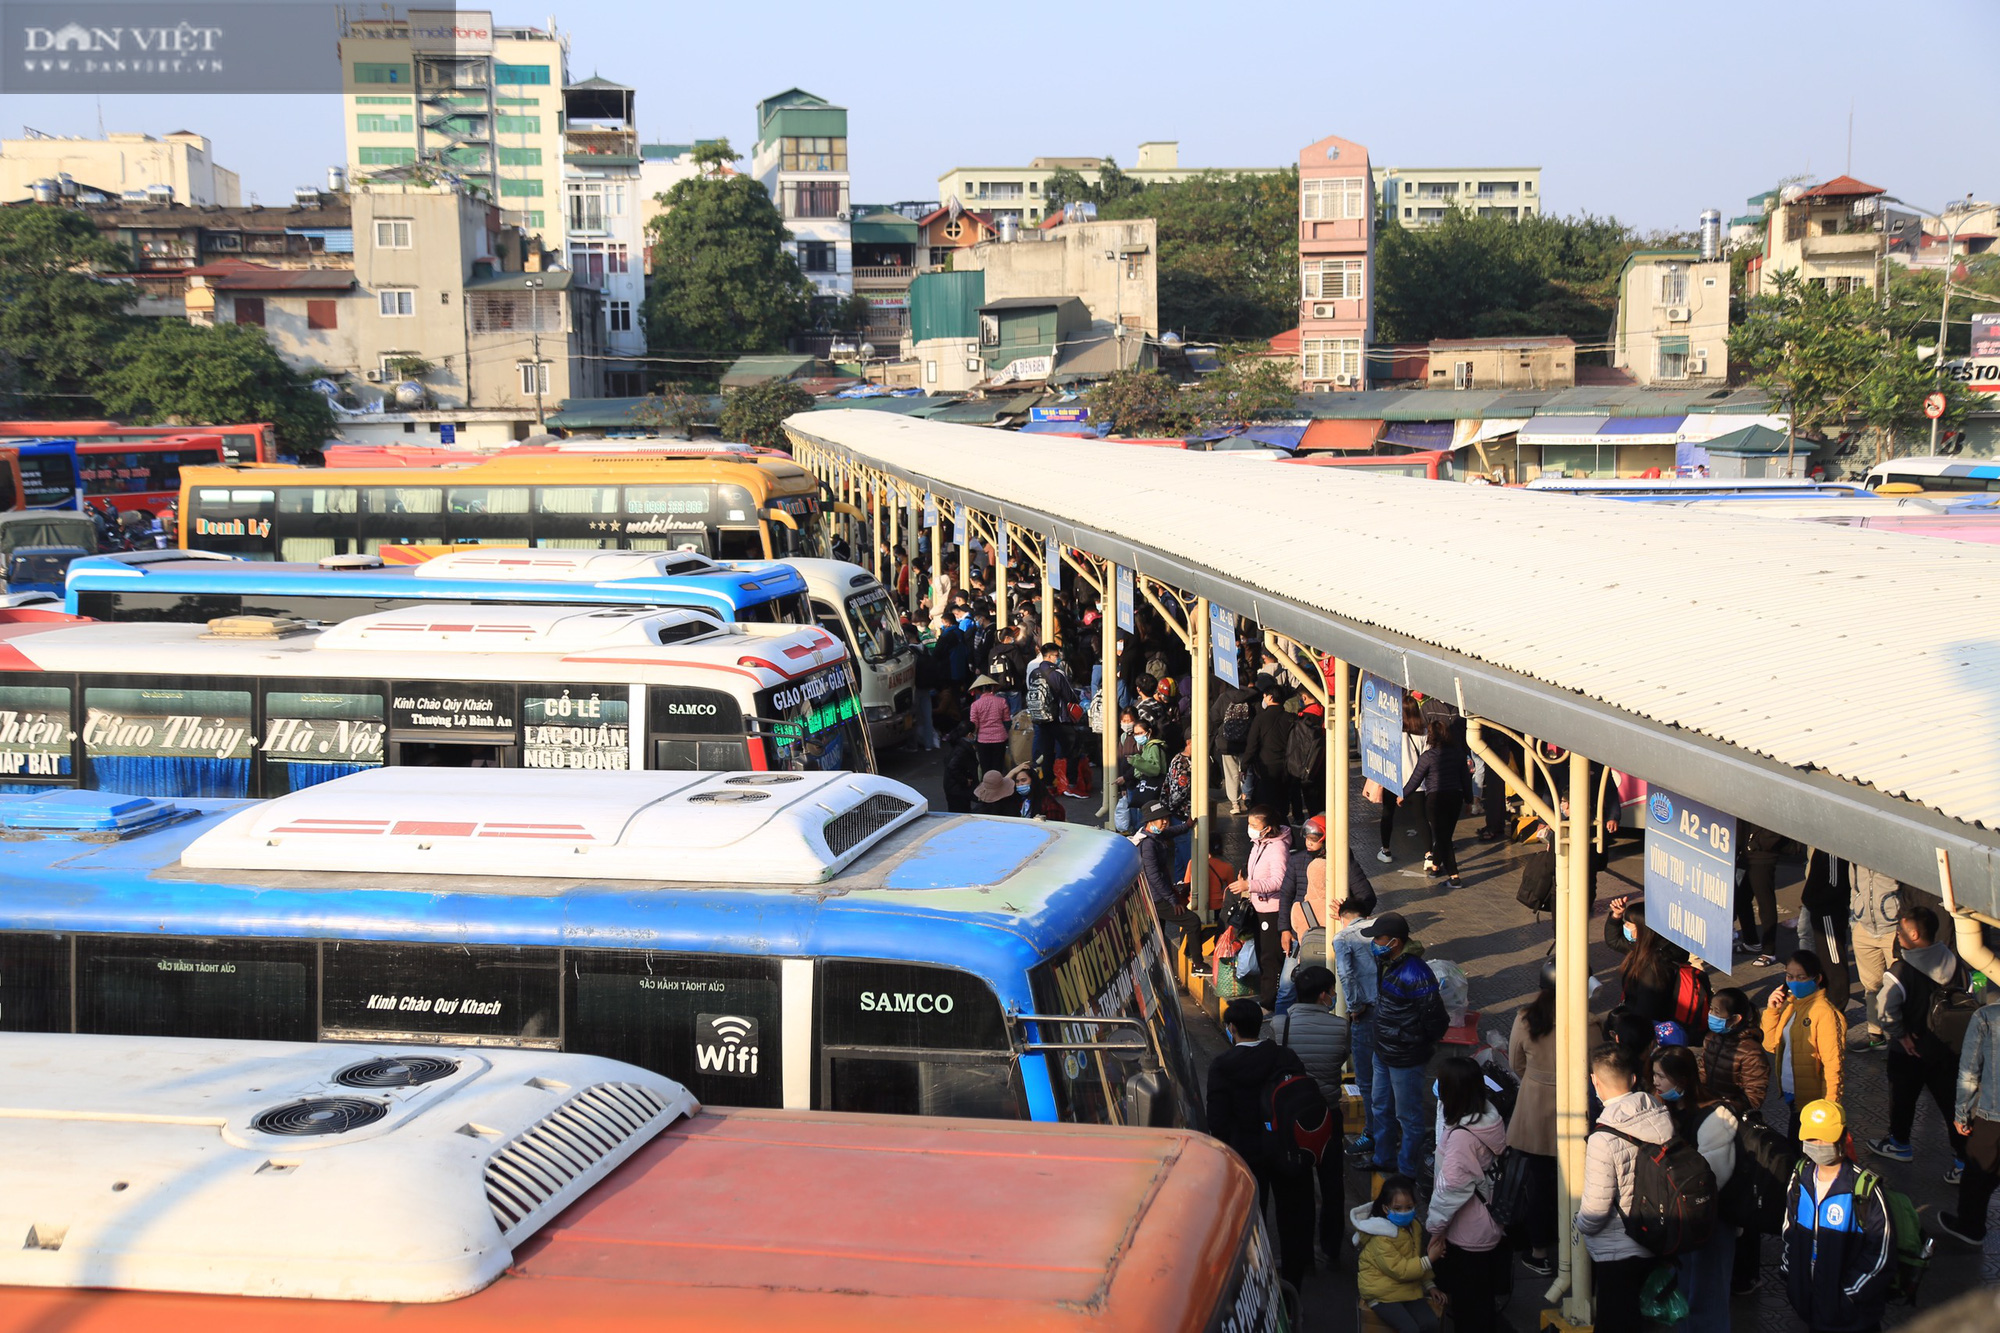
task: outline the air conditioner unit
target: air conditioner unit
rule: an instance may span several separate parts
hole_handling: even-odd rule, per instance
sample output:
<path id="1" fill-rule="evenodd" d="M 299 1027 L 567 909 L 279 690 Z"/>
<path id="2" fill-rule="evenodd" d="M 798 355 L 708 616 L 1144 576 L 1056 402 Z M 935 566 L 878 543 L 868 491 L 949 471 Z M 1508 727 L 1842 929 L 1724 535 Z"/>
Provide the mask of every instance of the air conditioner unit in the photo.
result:
<path id="1" fill-rule="evenodd" d="M 1343 387 L 1349 387 L 1353 385 L 1356 377 L 1350 374 L 1343 373 L 1334 375 L 1333 381 L 1336 386 Z"/>
<path id="2" fill-rule="evenodd" d="M 1671 306 L 1666 309 L 1666 317 L 1669 322 L 1687 322 L 1690 317 L 1689 308 L 1684 306 Z"/>
<path id="3" fill-rule="evenodd" d="M 1698 351 L 1690 357 L 1688 364 L 1688 373 L 1692 375 L 1705 375 L 1707 371 L 1707 363 L 1705 351 Z"/>
<path id="4" fill-rule="evenodd" d="M 840 223 L 848 223 L 851 219 L 850 213 L 843 211 L 837 213 L 835 220 Z"/>
<path id="5" fill-rule="evenodd" d="M 1317 319 L 1335 319 L 1335 307 L 1329 303 L 1322 303 L 1313 305 L 1313 317 Z"/>
<path id="6" fill-rule="evenodd" d="M 382 372 L 378 369 L 370 369 L 365 372 L 365 378 L 367 382 L 376 383 L 382 382 L 383 378 Z"/>

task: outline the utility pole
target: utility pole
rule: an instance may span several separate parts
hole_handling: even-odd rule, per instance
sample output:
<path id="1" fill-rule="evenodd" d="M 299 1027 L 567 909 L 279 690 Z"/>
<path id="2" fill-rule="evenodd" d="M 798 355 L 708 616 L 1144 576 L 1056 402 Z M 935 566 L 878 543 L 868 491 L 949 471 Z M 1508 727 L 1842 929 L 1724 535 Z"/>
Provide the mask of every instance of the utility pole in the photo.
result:
<path id="1" fill-rule="evenodd" d="M 1943 379 L 1953 258 L 1957 233 L 1973 215 L 1970 211 L 1964 211 L 1956 224 L 1946 230 L 1946 243 L 1941 279 L 1942 297 L 1937 341 L 1933 357 L 1934 383 L 1941 384 Z M 1940 418 L 1932 418 L 1930 422 L 1930 455 L 1937 455 L 1940 431 Z M 1918 210 L 1920 215 L 1927 211 L 1894 196 L 1884 195 L 1883 199 L 1893 201 Z M 1920 256 L 1923 233 L 1921 215 L 1918 220 L 1917 248 Z M 1936 210 L 1932 215 L 1937 217 L 1941 225 L 1945 222 L 1945 210 Z"/>
<path id="2" fill-rule="evenodd" d="M 544 374 L 539 341 L 541 318 L 540 296 L 545 282 L 540 278 L 526 278 L 523 286 L 529 291 L 531 303 L 530 316 L 532 357 L 530 374 L 534 393 L 538 425 L 545 425 L 543 393 Z"/>

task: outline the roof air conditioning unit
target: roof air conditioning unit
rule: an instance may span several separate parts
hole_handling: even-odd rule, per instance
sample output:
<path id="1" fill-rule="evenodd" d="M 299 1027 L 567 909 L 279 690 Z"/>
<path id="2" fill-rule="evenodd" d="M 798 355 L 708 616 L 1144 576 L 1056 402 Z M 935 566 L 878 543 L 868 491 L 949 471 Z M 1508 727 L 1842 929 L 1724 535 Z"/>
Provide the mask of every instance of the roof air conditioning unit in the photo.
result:
<path id="1" fill-rule="evenodd" d="M 1345 373 L 1334 375 L 1333 381 L 1336 386 L 1344 387 L 1348 387 L 1353 385 L 1355 381 L 1355 376 Z"/>
<path id="2" fill-rule="evenodd" d="M 1687 322 L 1690 317 L 1689 308 L 1684 306 L 1671 306 L 1666 309 L 1666 317 L 1669 322 Z"/>
<path id="3" fill-rule="evenodd" d="M 1693 375 L 1705 375 L 1707 371 L 1707 363 L 1705 351 L 1698 351 L 1690 357 L 1688 364 L 1688 372 Z"/>
<path id="4" fill-rule="evenodd" d="M 837 222 L 844 223 L 850 222 L 851 216 L 849 212 L 842 211 L 837 213 L 835 219 Z"/>
<path id="5" fill-rule="evenodd" d="M 1335 307 L 1329 303 L 1323 303 L 1313 305 L 1313 317 L 1317 319 L 1335 319 Z"/>
<path id="6" fill-rule="evenodd" d="M 370 369 L 365 372 L 365 378 L 367 382 L 374 383 L 380 383 L 383 379 L 383 374 L 381 370 L 377 369 Z"/>

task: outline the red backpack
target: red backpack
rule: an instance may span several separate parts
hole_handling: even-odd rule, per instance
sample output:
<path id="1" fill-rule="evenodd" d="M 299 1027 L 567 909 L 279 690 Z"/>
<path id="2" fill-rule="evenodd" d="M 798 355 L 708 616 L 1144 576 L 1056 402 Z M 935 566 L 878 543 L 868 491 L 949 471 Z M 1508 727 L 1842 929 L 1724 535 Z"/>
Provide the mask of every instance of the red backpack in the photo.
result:
<path id="1" fill-rule="evenodd" d="M 1264 1158 L 1277 1174 L 1300 1177 L 1316 1170 L 1333 1139 L 1335 1123 L 1318 1083 L 1304 1073 L 1277 1073 L 1262 1090 Z"/>
<path id="2" fill-rule="evenodd" d="M 1691 964 L 1679 966 L 1676 978 L 1673 1005 L 1673 1017 L 1687 1033 L 1704 1032 L 1712 996 L 1710 983 L 1704 970 Z"/>

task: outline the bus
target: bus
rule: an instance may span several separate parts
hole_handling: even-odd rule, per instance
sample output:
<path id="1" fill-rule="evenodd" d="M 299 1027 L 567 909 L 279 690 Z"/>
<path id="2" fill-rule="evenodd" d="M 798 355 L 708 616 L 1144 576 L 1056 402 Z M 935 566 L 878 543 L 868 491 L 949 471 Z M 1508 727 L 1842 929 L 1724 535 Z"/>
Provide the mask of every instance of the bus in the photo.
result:
<path id="1" fill-rule="evenodd" d="M 480 546 L 451 550 L 413 565 L 383 566 L 379 556 L 331 557 L 332 565 L 275 563 L 194 551 L 123 553 L 78 561 L 71 567 L 65 604 L 72 613 L 99 620 L 201 622 L 226 615 L 257 614 L 336 624 L 354 616 L 434 600 L 494 604 L 655 607 L 699 610 L 726 622 L 817 624 L 842 639 L 857 669 L 863 715 L 877 750 L 903 742 L 913 730 L 916 651 L 901 633 L 898 613 L 881 582 L 861 566 L 830 560 L 718 563 L 691 552 L 619 552 Z M 383 548 L 392 553 L 424 551 L 425 547 Z"/>
<path id="2" fill-rule="evenodd" d="M 20 509 L 77 510 L 81 507 L 82 485 L 79 474 L 78 449 L 75 441 L 68 439 L 43 438 L 10 440 L 8 446 L 18 457 Z"/>
<path id="3" fill-rule="evenodd" d="M 1184 1131 L 946 1119 L 926 1120 L 700 1105 L 682 1085 L 627 1063 L 575 1054 L 403 1044 L 312 1045 L 64 1035 L 0 1035 L 0 1079 L 30 1115 L 11 1121 L 5 1216 L 25 1241 L 0 1252 L 0 1329 L 104 1333 L 260 1333 L 275 1326 L 444 1333 L 530 1328 L 567 1333 L 699 1328 L 710 1333 L 818 1333 L 1043 1330 L 1047 1333 L 1277 1333 L 1292 1326 L 1296 1297 L 1279 1282 L 1250 1171 L 1220 1142 Z"/>
<path id="4" fill-rule="evenodd" d="M 377 768 L 259 802 L 145 799 L 89 791 L 0 799 L 0 976 L 9 988 L 0 1023 L 16 1030 L 295 1041 L 414 1041 L 572 1051 L 628 1061 L 683 1083 L 705 1104 L 1201 1128 L 1201 1100 L 1163 937 L 1130 840 L 1085 826 L 970 815 L 931 815 L 917 790 L 869 774 L 600 772 L 554 775 L 518 769 L 467 769 L 445 783 L 415 768 Z"/>
<path id="5" fill-rule="evenodd" d="M 1768 499 L 1828 497 L 1854 498 L 1863 491 L 1857 483 L 1821 482 L 1780 478 L 1707 478 L 1685 477 L 1640 478 L 1568 478 L 1546 474 L 1526 484 L 1528 490 L 1629 500 L 1648 499 L 1721 499 L 1738 496 Z"/>
<path id="6" fill-rule="evenodd" d="M 427 602 L 315 629 L 297 620 L 241 615 L 203 624 L 62 622 L 0 625 L 0 791 L 62 786 L 164 797 L 274 795 L 375 767 L 718 770 L 874 769 L 848 655 L 837 639 L 816 627 L 747 625 L 730 628 L 699 612 L 553 606 L 484 606 Z"/>
<path id="7" fill-rule="evenodd" d="M 1449 481 L 1454 479 L 1453 456 L 1450 451 L 1420 451 L 1393 455 L 1348 455 L 1317 453 L 1281 459 L 1283 463 L 1314 467 L 1329 467 L 1353 469 L 1369 473 Z"/>
<path id="8" fill-rule="evenodd" d="M 1878 490 L 1886 486 L 1911 487 L 1920 492 L 2000 492 L 2000 460 L 1985 460 L 1933 455 L 1894 459 L 1874 465 L 1865 475 L 1862 484 L 1871 490 Z"/>
<path id="9" fill-rule="evenodd" d="M 0 423 L 0 439 L 17 437 L 65 436 L 80 442 L 87 438 L 118 438 L 140 440 L 195 432 L 216 435 L 222 439 L 227 461 L 241 463 L 268 463 L 280 461 L 273 423 L 247 423 L 231 425 L 175 426 L 130 426 L 108 421 L 72 421 L 52 422 L 14 421 Z"/>
<path id="10" fill-rule="evenodd" d="M 75 443 L 75 460 L 83 498 L 86 503 L 107 505 L 120 512 L 136 510 L 159 515 L 179 502 L 182 468 L 213 468 L 227 462 L 222 436 L 204 433 L 177 433 L 144 438 L 114 437 L 85 438 Z"/>
<path id="11" fill-rule="evenodd" d="M 781 559 L 824 556 L 820 482 L 788 457 L 755 453 L 745 452 L 688 454 L 626 450 L 497 456 L 460 467 L 388 469 L 196 468 L 183 473 L 181 545 L 262 559 L 306 562 L 400 544 L 493 544 L 568 549 L 691 550 L 720 559 Z"/>

